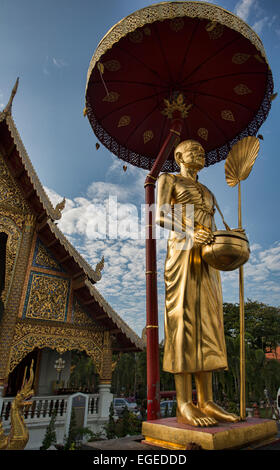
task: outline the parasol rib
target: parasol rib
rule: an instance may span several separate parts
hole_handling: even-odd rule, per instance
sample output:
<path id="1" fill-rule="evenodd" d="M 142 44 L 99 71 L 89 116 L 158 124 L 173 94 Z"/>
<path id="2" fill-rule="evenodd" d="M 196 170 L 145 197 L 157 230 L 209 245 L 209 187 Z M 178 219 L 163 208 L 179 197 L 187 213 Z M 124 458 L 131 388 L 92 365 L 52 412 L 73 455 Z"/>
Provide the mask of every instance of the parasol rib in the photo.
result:
<path id="1" fill-rule="evenodd" d="M 251 75 L 251 74 L 255 76 L 256 75 L 266 75 L 265 72 L 250 72 L 249 71 L 245 72 L 231 73 L 229 74 L 219 75 L 209 78 L 202 80 L 198 80 L 198 81 L 187 84 L 184 86 L 192 86 L 197 84 L 206 83 L 210 81 L 222 78 L 232 77 L 236 76 L 238 77 L 242 75 Z"/>
<path id="2" fill-rule="evenodd" d="M 121 47 L 120 46 L 120 50 L 125 53 L 130 57 L 131 57 L 138 62 L 148 70 L 159 78 L 160 81 L 163 82 L 162 78 L 160 76 L 155 70 L 151 68 L 136 56 L 130 52 L 126 50 Z"/>
<path id="3" fill-rule="evenodd" d="M 162 143 L 161 145 L 162 140 L 163 142 L 164 136 L 165 135 L 167 134 L 164 134 L 164 130 L 167 124 L 166 119 L 163 119 L 160 134 L 159 143 L 156 154 L 158 155 L 160 151 Z"/>
<path id="4" fill-rule="evenodd" d="M 198 109 L 204 117 L 208 118 L 208 119 L 220 133 L 223 137 L 223 138 L 227 140 L 230 137 L 227 137 L 223 131 L 217 124 L 215 120 L 210 116 L 209 115 L 206 111 L 201 109 L 200 106 L 195 103 L 194 107 Z"/>
<path id="5" fill-rule="evenodd" d="M 233 39 L 226 44 L 222 46 L 219 50 L 216 51 L 207 58 L 196 67 L 188 76 L 184 78 L 183 83 L 187 81 L 190 77 L 204 66 L 204 65 L 222 52 L 229 46 L 233 43 L 236 42 L 236 38 Z"/>
<path id="6" fill-rule="evenodd" d="M 182 72 L 184 68 L 185 63 L 189 52 L 193 39 L 196 33 L 197 29 L 199 25 L 197 22 L 194 28 L 188 44 L 185 52 L 184 55 L 183 61 L 180 68 L 179 67 L 179 72 L 177 77 L 177 81 L 178 83 L 182 74 Z"/>
<path id="7" fill-rule="evenodd" d="M 159 48 L 164 61 L 166 65 L 170 80 L 172 81 L 170 82 L 174 82 L 174 80 L 171 72 L 170 67 L 165 54 L 164 53 L 163 47 L 161 42 L 157 27 L 156 28 L 156 24 L 154 25 L 155 37 L 156 37 Z"/>
<path id="8" fill-rule="evenodd" d="M 108 115 L 111 115 L 119 111 L 124 109 L 129 106 L 133 105 L 139 102 L 140 102 L 153 98 L 162 94 L 164 92 L 159 92 L 152 95 L 150 95 L 146 97 L 141 97 L 140 99 L 131 101 L 130 102 L 120 106 L 108 112 L 104 115 L 100 117 L 100 121 L 102 122 Z M 159 106 L 157 102 L 156 108 L 157 107 Z"/>
<path id="9" fill-rule="evenodd" d="M 192 137 L 190 126 L 190 124 L 188 120 L 184 119 L 183 124 L 183 129 L 186 129 L 187 135 L 186 139 L 191 138 L 192 138 L 191 135 Z"/>
<path id="10" fill-rule="evenodd" d="M 241 103 L 234 101 L 234 100 L 223 97 L 222 97 L 208 93 L 206 93 L 198 91 L 194 91 L 192 92 L 194 95 L 205 96 L 225 102 L 225 101 L 233 104 L 243 108 L 253 113 L 254 113 L 254 110 L 247 106 Z M 190 90 L 186 90 L 184 91 L 188 91 Z"/>
<path id="11" fill-rule="evenodd" d="M 165 85 L 164 86 L 156 83 L 145 82 L 137 81 L 124 80 L 114 79 L 106 79 L 106 83 L 109 84 L 113 83 L 130 84 L 144 85 L 147 86 L 156 87 L 164 89 L 165 89 L 169 88 Z M 103 82 L 100 80 L 94 80 L 92 81 L 93 85 L 100 84 Z"/>
<path id="12" fill-rule="evenodd" d="M 145 117 L 146 118 L 142 119 L 141 120 L 134 128 L 128 137 L 125 142 L 125 145 L 127 145 L 129 140 L 135 133 L 140 126 L 156 111 L 158 107 L 158 103 Z"/>

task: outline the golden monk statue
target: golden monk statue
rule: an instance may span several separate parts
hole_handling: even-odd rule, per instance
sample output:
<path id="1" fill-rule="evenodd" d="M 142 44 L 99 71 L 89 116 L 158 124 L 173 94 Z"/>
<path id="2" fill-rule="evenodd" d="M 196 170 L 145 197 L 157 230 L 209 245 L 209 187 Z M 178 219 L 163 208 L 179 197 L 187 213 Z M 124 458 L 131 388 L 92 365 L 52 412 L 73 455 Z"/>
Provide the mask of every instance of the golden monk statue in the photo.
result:
<path id="1" fill-rule="evenodd" d="M 176 175 L 165 173 L 161 174 L 158 180 L 157 206 L 156 223 L 171 230 L 168 241 L 167 253 L 165 265 L 165 337 L 163 370 L 174 374 L 177 398 L 177 421 L 196 426 L 212 426 L 221 421 L 235 422 L 239 420 L 238 416 L 229 413 L 213 402 L 212 379 L 212 372 L 227 369 L 227 360 L 223 322 L 223 307 L 220 272 L 209 265 L 201 258 L 201 247 L 206 243 L 211 243 L 215 228 L 214 216 L 215 206 L 219 211 L 227 230 L 229 230 L 214 196 L 207 187 L 198 182 L 197 173 L 205 166 L 205 151 L 199 142 L 188 140 L 180 143 L 175 150 L 175 159 L 181 170 L 180 174 Z M 171 216 L 160 209 L 169 205 L 173 208 L 180 203 L 184 209 L 189 203 L 194 209 L 194 231 L 193 244 L 186 249 L 184 236 L 189 228 L 183 209 L 182 221 L 177 217 L 175 211 L 171 209 Z M 194 374 L 197 393 L 197 406 L 192 402 L 192 374 Z"/>

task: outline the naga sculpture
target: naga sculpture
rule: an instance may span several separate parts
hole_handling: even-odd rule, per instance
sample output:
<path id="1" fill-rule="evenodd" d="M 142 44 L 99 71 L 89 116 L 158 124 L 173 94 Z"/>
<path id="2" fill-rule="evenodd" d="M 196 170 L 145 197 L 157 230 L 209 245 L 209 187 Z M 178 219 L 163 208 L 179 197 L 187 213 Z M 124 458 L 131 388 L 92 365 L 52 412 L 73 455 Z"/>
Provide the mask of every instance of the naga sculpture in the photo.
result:
<path id="1" fill-rule="evenodd" d="M 2 422 L 0 420 L 0 450 L 23 450 L 28 442 L 29 437 L 29 433 L 26 425 L 24 422 L 23 412 L 25 408 L 33 403 L 31 401 L 27 401 L 34 395 L 34 391 L 32 388 L 34 378 L 33 365 L 33 361 L 32 361 L 29 372 L 29 380 L 26 379 L 26 368 L 24 376 L 23 383 L 20 391 L 17 394 L 11 405 L 11 427 L 9 435 L 5 435 L 3 428 Z"/>

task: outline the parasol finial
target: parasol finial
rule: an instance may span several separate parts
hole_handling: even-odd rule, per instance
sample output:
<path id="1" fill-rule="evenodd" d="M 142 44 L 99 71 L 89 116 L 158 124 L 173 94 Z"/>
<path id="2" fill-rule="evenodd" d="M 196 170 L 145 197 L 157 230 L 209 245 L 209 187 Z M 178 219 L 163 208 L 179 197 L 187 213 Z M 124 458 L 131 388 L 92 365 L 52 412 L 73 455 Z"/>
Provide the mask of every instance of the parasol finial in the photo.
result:
<path id="1" fill-rule="evenodd" d="M 162 114 L 166 116 L 170 119 L 174 118 L 174 114 L 177 110 L 180 113 L 182 118 L 184 118 L 188 117 L 189 112 L 190 108 L 194 105 L 190 104 L 186 104 L 184 100 L 184 95 L 180 92 L 177 97 L 172 100 L 164 99 L 164 102 L 166 106 L 162 112 Z"/>

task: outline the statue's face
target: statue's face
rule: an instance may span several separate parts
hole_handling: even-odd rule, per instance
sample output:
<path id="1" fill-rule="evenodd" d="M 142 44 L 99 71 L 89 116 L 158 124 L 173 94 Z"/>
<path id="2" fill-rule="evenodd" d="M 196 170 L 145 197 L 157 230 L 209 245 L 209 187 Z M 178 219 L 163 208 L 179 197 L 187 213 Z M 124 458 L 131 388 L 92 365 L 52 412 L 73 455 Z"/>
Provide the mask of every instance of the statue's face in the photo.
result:
<path id="1" fill-rule="evenodd" d="M 193 169 L 200 170 L 204 167 L 205 163 L 205 152 L 203 148 L 199 142 L 191 141 L 186 141 L 186 143 L 182 142 L 178 147 L 178 152 L 176 151 L 176 158 L 179 163 L 184 166 Z"/>

